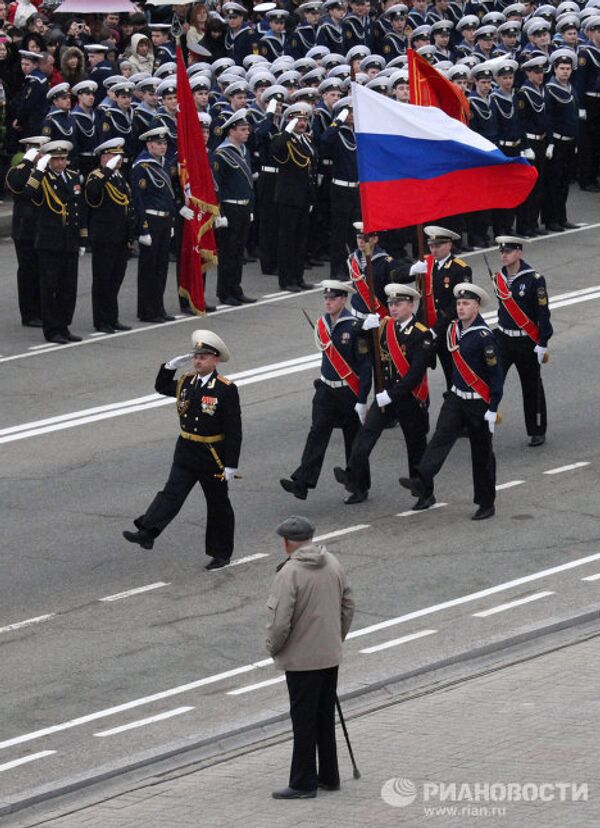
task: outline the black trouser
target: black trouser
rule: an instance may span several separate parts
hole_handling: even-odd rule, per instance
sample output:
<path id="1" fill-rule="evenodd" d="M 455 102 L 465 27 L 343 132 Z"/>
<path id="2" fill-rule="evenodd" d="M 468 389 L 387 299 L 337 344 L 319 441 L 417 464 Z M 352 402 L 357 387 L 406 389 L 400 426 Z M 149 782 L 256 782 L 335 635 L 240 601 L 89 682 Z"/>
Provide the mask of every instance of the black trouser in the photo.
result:
<path id="1" fill-rule="evenodd" d="M 484 415 L 489 406 L 482 400 L 464 400 L 449 390 L 444 396 L 444 402 L 440 411 L 434 434 L 418 467 L 418 475 L 423 480 L 428 494 L 433 491 L 433 480 L 443 465 L 454 444 L 466 427 L 470 443 L 474 492 L 474 502 L 482 508 L 488 508 L 494 504 L 495 494 L 496 467 L 491 434 Z"/>
<path id="2" fill-rule="evenodd" d="M 206 445 L 192 442 L 180 437 L 177 442 L 170 474 L 163 490 L 158 493 L 145 513 L 134 522 L 137 527 L 149 531 L 155 538 L 176 517 L 193 487 L 198 482 L 202 488 L 206 499 L 207 509 L 205 540 L 205 553 L 210 556 L 229 559 L 233 553 L 235 520 L 232 506 L 229 499 L 227 482 L 213 477 L 221 472 Z M 222 444 L 216 443 L 215 448 L 220 453 Z"/>
<path id="3" fill-rule="evenodd" d="M 501 235 L 508 235 L 512 234 L 516 213 L 516 208 L 504 208 L 492 210 L 493 228 L 494 237 Z M 520 156 L 520 142 L 519 145 L 514 147 L 500 146 L 500 149 L 505 156 L 511 158 L 515 158 Z"/>
<path id="4" fill-rule="evenodd" d="M 600 98 L 593 98 L 584 94 L 583 101 L 587 115 L 586 119 L 580 122 L 579 167 L 579 180 L 580 186 L 586 186 L 592 183 L 596 183 L 600 172 Z"/>
<path id="5" fill-rule="evenodd" d="M 425 451 L 427 443 L 426 436 L 429 429 L 429 419 L 426 405 L 420 403 L 412 395 L 399 403 L 389 405 L 382 411 L 377 404 L 373 403 L 369 410 L 364 424 L 354 442 L 347 470 L 353 490 L 366 491 L 371 486 L 369 463 L 369 457 L 384 429 L 396 420 L 400 423 L 406 443 L 409 472 L 410 477 L 417 475 L 417 466 Z"/>
<path id="6" fill-rule="evenodd" d="M 529 233 L 538 227 L 542 198 L 545 169 L 545 140 L 530 141 L 530 148 L 535 152 L 535 160 L 529 163 L 535 166 L 538 172 L 538 177 L 534 186 L 531 192 L 527 198 L 517 209 L 517 233 Z"/>
<path id="7" fill-rule="evenodd" d="M 542 210 L 542 216 L 545 224 L 557 224 L 563 227 L 567 220 L 566 204 L 568 197 L 571 174 L 576 147 L 576 139 L 565 141 L 556 140 L 552 159 L 546 162 L 546 172 L 544 184 L 544 196 Z"/>
<path id="8" fill-rule="evenodd" d="M 162 317 L 165 313 L 164 302 L 164 294 L 167 280 L 169 261 L 172 220 L 171 216 L 162 217 L 146 214 L 148 225 L 147 233 L 153 238 L 150 247 L 140 244 L 137 275 L 138 295 L 138 318 L 143 319 Z"/>
<path id="9" fill-rule="evenodd" d="M 447 390 L 449 390 L 452 384 L 453 360 L 451 353 L 448 351 L 446 341 L 446 334 L 445 331 L 436 340 L 436 355 L 441 365 L 445 377 Z"/>
<path id="10" fill-rule="evenodd" d="M 78 267 L 78 252 L 37 250 L 40 278 L 41 311 L 43 324 L 43 331 L 46 338 L 58 334 L 66 334 L 73 318 L 77 295 Z"/>
<path id="11" fill-rule="evenodd" d="M 278 206 L 274 202 L 274 195 L 278 177 L 278 173 L 261 172 L 257 184 L 258 201 L 257 208 L 259 219 L 259 249 L 261 268 L 261 272 L 266 275 L 277 275 L 277 259 L 279 216 Z"/>
<path id="12" fill-rule="evenodd" d="M 331 278 L 347 280 L 348 274 L 347 259 L 350 253 L 356 246 L 356 231 L 353 227 L 353 222 L 361 220 L 359 191 L 357 187 L 352 188 L 331 184 L 331 259 L 330 268 Z"/>
<path id="13" fill-rule="evenodd" d="M 468 232 L 469 243 L 472 245 L 482 241 L 488 243 L 489 239 L 488 233 L 492 220 L 492 212 L 489 210 L 470 212 L 466 217 Z"/>
<path id="14" fill-rule="evenodd" d="M 326 451 L 334 427 L 342 427 L 345 449 L 345 459 L 347 465 L 351 453 L 353 442 L 360 428 L 360 421 L 354 409 L 356 397 L 349 387 L 332 388 L 317 379 L 314 384 L 316 389 L 312 403 L 312 422 L 299 467 L 291 475 L 292 479 L 309 488 L 316 488 Z"/>
<path id="15" fill-rule="evenodd" d="M 221 206 L 221 213 L 228 219 L 228 226 L 216 231 L 216 235 L 218 250 L 217 295 L 221 301 L 231 297 L 238 298 L 243 294 L 241 283 L 242 277 L 244 252 L 250 225 L 251 206 L 229 204 L 222 201 Z"/>
<path id="16" fill-rule="evenodd" d="M 119 319 L 118 294 L 126 272 L 129 252 L 127 241 L 111 244 L 92 242 L 92 306 L 94 327 L 113 326 Z"/>
<path id="17" fill-rule="evenodd" d="M 21 318 L 24 323 L 41 318 L 40 280 L 37 252 L 34 248 L 33 240 L 14 240 L 15 251 L 17 258 L 17 277 L 18 299 Z"/>
<path id="18" fill-rule="evenodd" d="M 319 259 L 323 256 L 330 257 L 331 195 L 331 178 L 329 168 L 317 190 L 317 200 L 310 218 L 310 228 L 308 249 L 310 254 L 313 258 Z"/>
<path id="19" fill-rule="evenodd" d="M 332 787 L 340 784 L 335 733 L 335 703 L 337 684 L 338 666 L 330 668 L 306 671 L 286 671 L 286 678 L 290 700 L 290 713 L 292 721 L 294 740 L 289 782 L 289 786 L 297 790 L 312 791 L 316 789 L 319 782 Z M 318 773 L 316 757 L 318 751 Z"/>
<path id="20" fill-rule="evenodd" d="M 276 206 L 279 214 L 279 230 L 277 260 L 278 266 L 279 286 L 283 289 L 291 285 L 298 285 L 303 282 L 310 216 L 310 208 L 308 204 L 302 207 L 281 204 Z"/>
<path id="21" fill-rule="evenodd" d="M 547 426 L 547 417 L 545 395 L 541 375 L 541 369 L 536 355 L 533 349 L 535 344 L 528 336 L 522 337 L 510 337 L 497 329 L 494 332 L 499 348 L 500 363 L 505 378 L 510 367 L 514 364 L 518 372 L 521 384 L 526 429 L 529 436 L 545 435 Z"/>

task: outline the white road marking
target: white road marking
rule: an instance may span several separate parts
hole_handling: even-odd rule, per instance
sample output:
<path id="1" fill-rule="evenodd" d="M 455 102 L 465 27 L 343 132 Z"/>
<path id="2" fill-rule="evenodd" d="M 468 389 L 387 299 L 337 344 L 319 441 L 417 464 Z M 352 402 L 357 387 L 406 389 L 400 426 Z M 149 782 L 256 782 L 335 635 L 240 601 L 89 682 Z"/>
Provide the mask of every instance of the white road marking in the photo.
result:
<path id="1" fill-rule="evenodd" d="M 106 336 L 108 334 L 106 332 L 98 331 L 89 334 L 90 338 L 93 337 L 95 338 L 102 337 Z"/>
<path id="2" fill-rule="evenodd" d="M 477 612 L 472 614 L 473 617 L 485 618 L 489 616 L 515 608 L 523 605 L 556 594 L 552 591 L 543 591 L 496 606 L 483 611 Z"/>
<path id="3" fill-rule="evenodd" d="M 598 573 L 588 576 L 582 577 L 581 580 L 591 582 L 598 580 L 600 580 L 600 573 Z"/>
<path id="4" fill-rule="evenodd" d="M 578 567 L 590 562 L 600 560 L 600 552 L 586 557 L 568 562 L 543 570 L 473 593 L 443 602 L 439 604 L 414 611 L 405 615 L 377 623 L 361 629 L 351 631 L 347 637 L 349 639 L 369 634 L 393 626 L 430 615 L 440 611 L 484 598 L 491 595 L 565 571 Z"/>
<path id="5" fill-rule="evenodd" d="M 227 691 L 226 695 L 239 695 L 247 693 L 285 681 L 285 675 L 279 676 L 254 684 L 241 687 L 231 691 Z"/>
<path id="6" fill-rule="evenodd" d="M 290 295 L 289 291 L 285 290 L 287 291 L 280 291 L 268 294 L 264 294 L 263 298 L 267 299 L 272 298 L 278 297 L 286 295 Z"/>
<path id="7" fill-rule="evenodd" d="M 126 598 L 170 585 L 170 582 L 158 582 L 135 588 L 111 595 L 103 597 L 97 600 L 104 602 L 111 602 Z"/>
<path id="8" fill-rule="evenodd" d="M 427 636 L 437 633 L 437 630 L 429 629 L 424 630 L 395 639 L 370 647 L 362 649 L 358 652 L 365 654 L 369 654 L 383 650 L 416 640 L 421 638 Z"/>
<path id="9" fill-rule="evenodd" d="M 23 734 L 0 742 L 0 750 L 24 743 L 87 723 L 114 715 L 118 713 L 206 686 L 268 666 L 272 663 L 272 659 L 264 659 L 259 661 L 229 670 L 143 697 L 35 731 Z M 400 617 L 389 619 L 349 633 L 346 638 L 350 639 L 365 635 L 457 606 L 565 571 L 581 566 L 590 562 L 600 560 L 600 552 L 589 556 L 571 561 L 495 586 L 432 606 L 417 610 Z"/>
<path id="10" fill-rule="evenodd" d="M 12 631 L 25 627 L 41 623 L 55 617 L 55 613 L 49 613 L 51 614 L 46 614 L 19 622 L 14 623 L 0 628 L 0 633 Z"/>
<path id="11" fill-rule="evenodd" d="M 141 727 L 176 716 L 196 709 L 192 706 L 185 706 L 174 709 L 146 718 L 132 722 L 103 731 L 94 733 L 94 737 L 105 737 L 118 734 L 129 730 Z"/>
<path id="12" fill-rule="evenodd" d="M 496 491 L 508 489 L 522 484 L 526 482 L 522 480 L 515 480 L 513 481 L 509 481 L 505 483 L 496 486 Z"/>
<path id="13" fill-rule="evenodd" d="M 0 772 L 6 771 L 19 766 L 56 753 L 56 750 L 47 750 L 16 759 L 0 765 Z"/>
<path id="14" fill-rule="evenodd" d="M 236 566 L 259 559 L 264 558 L 270 555 L 267 553 L 256 553 L 251 555 L 240 558 L 233 561 L 229 564 L 227 568 L 232 568 L 230 567 Z M 220 570 L 218 570 L 210 570 L 216 572 Z"/>
<path id="15" fill-rule="evenodd" d="M 29 346 L 28 351 L 38 352 L 47 349 L 51 349 L 55 347 L 57 343 L 48 342 L 33 346 Z M 10 358 L 5 358 L 8 359 Z"/>
<path id="16" fill-rule="evenodd" d="M 409 510 L 396 514 L 396 516 L 401 517 L 408 517 L 413 515 L 417 515 L 424 514 L 431 511 L 431 510 L 444 507 L 449 504 L 445 502 L 437 502 L 426 510 Z"/>
<path id="17" fill-rule="evenodd" d="M 360 524 L 352 526 L 342 529 L 333 531 L 313 538 L 313 541 L 318 542 L 336 537 L 342 536 L 347 534 L 365 529 L 370 528 L 370 524 Z"/>
<path id="18" fill-rule="evenodd" d="M 590 465 L 590 461 L 582 461 L 552 469 L 543 472 L 543 474 L 552 475 L 561 473 Z"/>

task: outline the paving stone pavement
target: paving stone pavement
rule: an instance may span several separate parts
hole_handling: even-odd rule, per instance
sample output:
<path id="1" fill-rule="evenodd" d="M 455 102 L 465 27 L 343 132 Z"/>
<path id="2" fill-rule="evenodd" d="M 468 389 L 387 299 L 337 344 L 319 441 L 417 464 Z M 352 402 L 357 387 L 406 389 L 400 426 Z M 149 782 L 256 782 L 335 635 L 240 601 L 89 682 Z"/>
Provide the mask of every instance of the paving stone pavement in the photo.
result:
<path id="1" fill-rule="evenodd" d="M 76 794 L 66 802 L 46 803 L 15 816 L 10 825 L 68 828 L 226 828 L 238 822 L 246 828 L 333 828 L 368 828 L 438 826 L 448 828 L 489 825 L 501 828 L 591 828 L 600 824 L 600 742 L 597 735 L 600 718 L 600 637 L 593 637 L 462 682 L 348 720 L 348 726 L 362 778 L 354 780 L 341 733 L 338 740 L 343 790 L 335 793 L 320 792 L 316 799 L 286 802 L 272 800 L 270 791 L 286 785 L 291 745 L 289 739 L 201 769 L 190 765 L 175 778 L 161 780 L 149 772 L 144 786 L 111 798 L 110 787 L 97 789 L 95 804 L 78 803 Z M 523 795 L 543 797 L 546 801 L 500 801 L 509 783 L 519 783 Z M 440 800 L 436 786 L 465 783 L 462 801 Z M 569 783 L 562 798 L 556 783 Z M 575 785 L 578 801 L 572 801 L 571 784 Z M 386 800 L 381 795 L 385 782 Z"/>

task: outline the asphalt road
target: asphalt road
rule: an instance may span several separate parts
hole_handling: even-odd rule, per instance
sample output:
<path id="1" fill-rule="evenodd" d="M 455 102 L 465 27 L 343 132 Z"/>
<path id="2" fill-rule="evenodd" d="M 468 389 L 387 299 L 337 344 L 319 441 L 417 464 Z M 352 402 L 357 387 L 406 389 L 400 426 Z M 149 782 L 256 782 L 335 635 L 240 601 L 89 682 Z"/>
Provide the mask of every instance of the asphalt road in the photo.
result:
<path id="1" fill-rule="evenodd" d="M 517 376 L 509 374 L 496 441 L 499 486 L 496 518 L 479 525 L 468 520 L 474 510 L 468 444 L 460 441 L 437 480 L 438 509 L 411 515 L 412 499 L 396 482 L 407 468 L 400 430 L 386 430 L 373 456 L 373 487 L 368 502 L 348 508 L 330 470 L 344 459 L 340 434 L 334 436 L 318 489 L 303 504 L 283 492 L 277 482 L 297 465 L 309 423 L 312 381 L 318 374 L 311 333 L 300 309 L 319 316 L 320 293 L 273 296 L 254 306 L 219 311 L 205 320 L 182 319 L 165 326 L 139 326 L 127 334 L 91 337 L 89 256 L 83 260 L 78 308 L 72 329 L 87 336 L 81 345 L 42 347 L 38 331 L 20 327 L 16 307 L 12 245 L 0 243 L 0 366 L 3 390 L 0 421 L 3 554 L 0 558 L 0 801 L 18 797 L 26 790 L 131 760 L 132 756 L 186 740 L 195 741 L 286 711 L 286 692 L 264 651 L 264 599 L 281 552 L 272 528 L 289 513 L 306 513 L 345 563 L 354 587 L 358 610 L 340 685 L 344 693 L 387 678 L 597 607 L 599 580 L 583 580 L 600 572 L 598 540 L 598 365 L 600 360 L 598 241 L 598 197 L 576 193 L 570 218 L 589 226 L 536 241 L 526 248 L 526 259 L 547 276 L 555 331 L 550 362 L 544 369 L 549 412 L 548 442 L 541 449 L 527 449 Z M 128 545 L 121 536 L 166 480 L 178 428 L 174 405 L 153 395 L 154 376 L 162 360 L 189 350 L 189 336 L 196 327 L 210 327 L 224 337 L 233 355 L 225 373 L 239 379 L 244 418 L 243 477 L 231 488 L 237 519 L 236 566 L 208 574 L 203 568 L 204 505 L 196 492 L 149 553 Z M 246 292 L 259 297 L 277 293 L 276 278 L 259 276 L 254 265 L 245 276 Z M 122 321 L 135 319 L 135 261 L 129 270 L 122 294 Z M 433 376 L 431 418 L 435 422 L 443 388 L 438 374 Z M 470 256 L 477 282 L 488 288 L 481 255 Z M 167 308 L 177 309 L 172 273 Z M 125 730 L 118 728 L 148 719 L 153 721 Z"/>

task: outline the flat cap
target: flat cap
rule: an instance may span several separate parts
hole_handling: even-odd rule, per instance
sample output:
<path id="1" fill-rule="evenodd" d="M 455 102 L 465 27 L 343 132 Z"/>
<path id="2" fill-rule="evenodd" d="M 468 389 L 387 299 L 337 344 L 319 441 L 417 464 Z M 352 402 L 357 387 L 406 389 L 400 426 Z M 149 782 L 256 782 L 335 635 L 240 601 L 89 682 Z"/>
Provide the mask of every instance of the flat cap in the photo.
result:
<path id="1" fill-rule="evenodd" d="M 291 516 L 282 522 L 275 530 L 278 535 L 292 541 L 305 541 L 312 538 L 316 530 L 312 522 L 306 518 L 301 516 Z"/>

